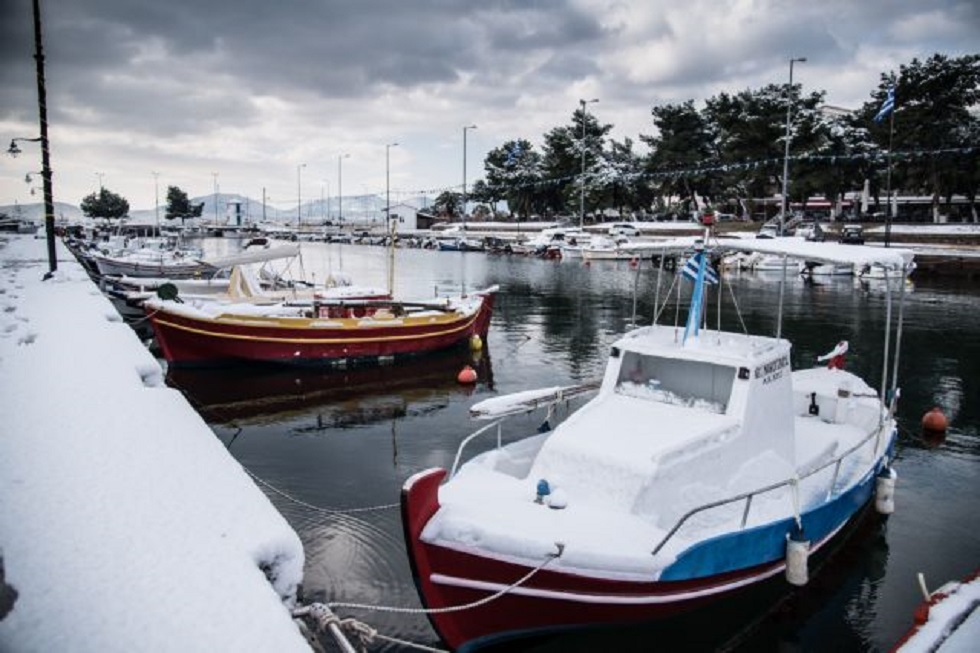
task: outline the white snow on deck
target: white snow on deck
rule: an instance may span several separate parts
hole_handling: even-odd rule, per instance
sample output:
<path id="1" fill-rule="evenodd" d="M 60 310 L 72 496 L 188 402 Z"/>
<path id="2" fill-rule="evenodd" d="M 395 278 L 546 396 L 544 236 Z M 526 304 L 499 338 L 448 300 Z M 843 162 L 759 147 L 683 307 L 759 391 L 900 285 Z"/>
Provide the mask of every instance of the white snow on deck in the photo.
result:
<path id="1" fill-rule="evenodd" d="M 309 651 L 288 613 L 302 577 L 304 555 L 299 538 L 178 392 L 164 386 L 160 367 L 60 243 L 58 269 L 53 279 L 40 281 L 48 268 L 45 240 L 23 236 L 0 237 L 0 536 L 6 583 L 18 592 L 12 611 L 0 620 L 0 651 Z M 270 582 L 260 567 L 269 568 Z"/>

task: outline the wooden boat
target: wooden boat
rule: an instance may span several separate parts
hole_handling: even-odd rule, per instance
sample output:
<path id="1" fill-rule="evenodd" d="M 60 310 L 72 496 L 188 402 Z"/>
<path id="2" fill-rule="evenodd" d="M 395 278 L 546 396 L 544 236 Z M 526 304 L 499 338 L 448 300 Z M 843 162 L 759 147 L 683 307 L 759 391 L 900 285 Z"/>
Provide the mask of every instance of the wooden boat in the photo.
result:
<path id="1" fill-rule="evenodd" d="M 913 619 L 913 625 L 893 647 L 890 653 L 916 653 L 927 651 L 955 652 L 976 650 L 980 635 L 980 569 L 961 580 L 949 582 L 932 592 L 928 591 L 922 573 L 917 576 L 923 600 L 916 608 Z"/>
<path id="2" fill-rule="evenodd" d="M 712 275 L 705 250 L 697 250 L 677 272 L 694 279 L 687 326 L 654 325 L 629 332 L 612 346 L 605 374 L 595 397 L 551 431 L 514 440 L 504 434 L 504 417 L 540 404 L 548 397 L 561 402 L 573 388 L 519 393 L 513 400 L 473 406 L 472 414 L 497 420 L 463 440 L 452 470 L 430 469 L 410 477 L 402 488 L 402 513 L 405 539 L 418 591 L 435 630 L 450 648 L 468 650 L 507 639 L 576 628 L 650 621 L 694 609 L 786 576 L 793 585 L 806 583 L 808 555 L 826 553 L 873 504 L 884 514 L 893 508 L 896 385 L 888 392 L 887 372 L 878 391 L 843 367 L 843 343 L 827 356 L 828 366 L 790 372 L 790 343 L 786 338 L 702 329 L 701 312 Z M 754 251 L 832 263 L 878 263 L 900 276 L 911 262 L 911 251 L 754 239 L 711 244 L 716 250 Z M 497 446 L 460 465 L 467 443 L 487 434 L 497 435 Z M 885 326 L 886 362 L 891 323 Z"/>
<path id="3" fill-rule="evenodd" d="M 486 337 L 494 300 L 498 287 L 493 287 L 464 296 L 418 301 L 398 301 L 386 299 L 317 299 L 263 303 L 195 300 L 189 303 L 152 298 L 143 304 L 164 356 L 170 365 L 206 365 L 250 362 L 302 365 L 344 365 L 355 362 L 383 360 L 446 349 L 467 341 L 473 336 Z"/>

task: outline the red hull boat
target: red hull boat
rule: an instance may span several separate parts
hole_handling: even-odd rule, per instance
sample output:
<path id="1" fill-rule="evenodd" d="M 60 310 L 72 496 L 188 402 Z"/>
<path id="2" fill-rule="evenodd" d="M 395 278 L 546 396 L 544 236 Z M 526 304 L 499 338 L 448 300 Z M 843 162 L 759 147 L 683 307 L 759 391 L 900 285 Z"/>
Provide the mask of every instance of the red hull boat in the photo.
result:
<path id="1" fill-rule="evenodd" d="M 342 365 L 349 362 L 391 358 L 443 350 L 467 341 L 473 336 L 485 337 L 488 330 L 497 287 L 463 297 L 430 302 L 358 301 L 284 303 L 268 306 L 245 304 L 188 304 L 156 299 L 148 300 L 144 306 L 163 354 L 170 365 L 202 365 L 239 362 L 254 362 L 311 365 Z"/>

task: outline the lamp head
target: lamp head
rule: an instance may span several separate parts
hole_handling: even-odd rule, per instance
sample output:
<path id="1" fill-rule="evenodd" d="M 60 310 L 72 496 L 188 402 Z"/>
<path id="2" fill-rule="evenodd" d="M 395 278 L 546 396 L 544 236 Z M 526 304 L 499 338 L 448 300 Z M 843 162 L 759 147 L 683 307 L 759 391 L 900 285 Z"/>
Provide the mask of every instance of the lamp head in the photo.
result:
<path id="1" fill-rule="evenodd" d="M 15 139 L 11 141 L 11 142 L 7 152 L 10 156 L 15 157 L 22 153 L 22 151 L 17 144 Z"/>

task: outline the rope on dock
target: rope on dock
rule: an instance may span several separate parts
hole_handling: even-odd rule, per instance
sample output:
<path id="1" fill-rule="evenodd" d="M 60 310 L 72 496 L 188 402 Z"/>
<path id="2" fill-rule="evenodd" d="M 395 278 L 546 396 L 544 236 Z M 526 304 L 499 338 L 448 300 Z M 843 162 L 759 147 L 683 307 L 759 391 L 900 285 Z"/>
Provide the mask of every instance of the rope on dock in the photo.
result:
<path id="1" fill-rule="evenodd" d="M 411 641 L 382 634 L 367 624 L 354 618 L 348 618 L 342 619 L 332 612 L 329 607 L 321 603 L 315 603 L 293 611 L 292 617 L 305 626 L 307 622 L 302 619 L 308 619 L 315 626 L 318 633 L 325 633 L 331 635 L 339 647 L 346 653 L 354 653 L 357 649 L 350 643 L 352 638 L 357 640 L 362 650 L 366 650 L 368 646 L 378 640 L 413 648 L 431 653 L 448 653 L 442 649 Z"/>
<path id="2" fill-rule="evenodd" d="M 250 470 L 243 466 L 244 471 L 255 481 L 272 492 L 291 502 L 316 512 L 328 514 L 352 514 L 366 512 L 385 510 L 399 507 L 401 503 L 394 503 L 365 507 L 342 509 L 327 508 L 314 505 L 297 498 L 274 486 L 259 477 Z"/>

